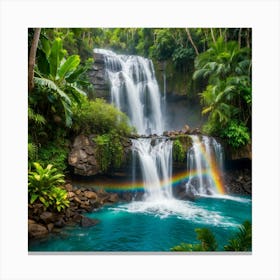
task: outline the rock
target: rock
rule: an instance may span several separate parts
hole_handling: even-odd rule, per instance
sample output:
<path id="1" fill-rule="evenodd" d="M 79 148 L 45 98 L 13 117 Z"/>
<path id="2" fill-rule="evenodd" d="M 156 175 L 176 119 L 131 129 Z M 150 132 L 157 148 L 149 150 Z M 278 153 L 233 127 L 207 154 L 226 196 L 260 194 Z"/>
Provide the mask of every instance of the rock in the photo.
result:
<path id="1" fill-rule="evenodd" d="M 86 210 L 88 212 L 89 212 L 91 211 L 91 207 L 88 205 L 84 203 L 82 203 L 81 205 L 80 203 L 80 208 Z"/>
<path id="2" fill-rule="evenodd" d="M 121 199 L 127 202 L 130 202 L 131 201 L 133 197 L 131 193 L 129 192 L 123 192 L 121 195 Z"/>
<path id="3" fill-rule="evenodd" d="M 97 209 L 101 207 L 102 205 L 100 201 L 98 200 L 94 201 L 91 201 L 92 208 Z"/>
<path id="4" fill-rule="evenodd" d="M 187 134 L 191 132 L 189 131 L 191 131 L 189 126 L 187 124 L 183 127 L 182 132 L 182 133 Z"/>
<path id="5" fill-rule="evenodd" d="M 201 132 L 199 128 L 196 128 L 192 130 L 191 133 L 194 134 L 201 134 Z"/>
<path id="6" fill-rule="evenodd" d="M 91 199 L 92 199 L 96 200 L 97 198 L 97 194 L 95 192 L 91 191 L 85 191 L 84 194 L 86 198 Z"/>
<path id="7" fill-rule="evenodd" d="M 60 218 L 59 220 L 54 223 L 54 226 L 61 228 L 65 226 L 66 223 L 65 222 L 63 218 Z"/>
<path id="8" fill-rule="evenodd" d="M 108 202 L 115 203 L 119 201 L 119 197 L 117 193 L 113 193 L 115 194 L 110 194 L 109 198 L 107 200 Z"/>
<path id="9" fill-rule="evenodd" d="M 87 218 L 89 217 L 82 216 L 82 218 L 80 224 L 83 227 L 88 227 L 96 225 L 98 222 L 99 224 L 99 220 L 95 219 Z"/>
<path id="10" fill-rule="evenodd" d="M 83 217 L 81 214 L 75 214 L 72 219 L 74 222 L 79 223 L 80 223 Z"/>
<path id="11" fill-rule="evenodd" d="M 48 231 L 51 232 L 53 230 L 54 226 L 54 224 L 53 223 L 49 223 L 47 226 Z"/>
<path id="12" fill-rule="evenodd" d="M 76 194 L 74 192 L 70 191 L 69 193 L 68 191 L 68 195 L 67 193 L 68 198 L 72 198 L 76 196 Z"/>
<path id="13" fill-rule="evenodd" d="M 104 55 L 99 53 L 94 53 L 94 58 L 95 64 L 104 64 L 105 62 Z"/>
<path id="14" fill-rule="evenodd" d="M 46 224 L 48 224 L 55 221 L 56 218 L 54 214 L 50 212 L 46 212 L 48 211 L 44 212 L 40 215 L 40 219 Z"/>
<path id="15" fill-rule="evenodd" d="M 68 162 L 70 166 L 74 167 L 74 173 L 80 175 L 86 176 L 90 176 L 95 175 L 101 172 L 101 170 L 97 160 L 95 156 L 97 148 L 95 143 L 91 140 L 93 136 L 91 137 L 83 135 L 78 135 L 75 139 L 73 143 L 72 148 L 68 156 Z"/>
<path id="16" fill-rule="evenodd" d="M 75 192 L 76 195 L 79 195 L 81 193 L 81 189 L 77 189 Z"/>
<path id="17" fill-rule="evenodd" d="M 65 190 L 69 191 L 67 192 L 72 192 L 73 190 L 73 186 L 72 185 L 68 183 L 69 184 L 66 184 L 64 188 L 65 188 Z"/>
<path id="18" fill-rule="evenodd" d="M 82 204 L 82 202 L 76 195 L 74 198 L 74 201 L 78 203 L 78 204 Z"/>
<path id="19" fill-rule="evenodd" d="M 45 226 L 38 224 L 31 220 L 31 223 L 29 219 L 28 224 L 28 234 L 29 238 L 38 238 L 46 236 L 48 234 L 48 230 Z"/>

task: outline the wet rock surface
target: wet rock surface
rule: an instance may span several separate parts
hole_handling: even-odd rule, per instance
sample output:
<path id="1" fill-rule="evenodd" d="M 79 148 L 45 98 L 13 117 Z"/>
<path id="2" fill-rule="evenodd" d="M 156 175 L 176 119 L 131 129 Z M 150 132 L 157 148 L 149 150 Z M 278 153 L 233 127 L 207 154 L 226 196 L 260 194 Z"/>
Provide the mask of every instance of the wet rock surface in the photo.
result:
<path id="1" fill-rule="evenodd" d="M 233 194 L 240 194 L 251 195 L 252 193 L 252 174 L 250 169 L 244 169 L 240 170 L 234 170 L 226 171 L 224 175 L 224 183 L 228 193 Z"/>

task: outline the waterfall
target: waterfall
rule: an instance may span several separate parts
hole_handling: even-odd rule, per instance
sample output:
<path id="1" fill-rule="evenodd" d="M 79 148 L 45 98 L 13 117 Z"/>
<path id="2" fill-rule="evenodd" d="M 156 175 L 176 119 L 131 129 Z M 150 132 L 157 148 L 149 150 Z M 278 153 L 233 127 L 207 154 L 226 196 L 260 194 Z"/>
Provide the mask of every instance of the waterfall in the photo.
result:
<path id="1" fill-rule="evenodd" d="M 165 107 L 166 95 L 166 76 L 163 72 L 164 90 L 162 99 L 156 78 L 152 61 L 143 57 L 132 55 L 119 55 L 111 51 L 102 49 L 95 49 L 94 52 L 103 55 L 104 59 L 106 76 L 110 84 L 111 102 L 120 110 L 124 112 L 128 115 L 131 125 L 135 127 L 138 133 L 142 135 L 148 135 L 155 134 L 162 135 L 165 127 L 164 117 L 166 113 Z M 140 178 L 136 173 L 140 168 L 145 192 L 144 197 L 146 201 L 161 201 L 172 198 L 172 141 L 163 137 L 155 139 L 147 138 L 132 139 L 132 183 L 136 184 L 136 177 Z M 200 140 L 198 136 L 192 136 L 193 144 L 187 155 L 187 168 L 190 172 L 190 176 L 186 186 L 186 191 L 196 195 L 204 195 L 215 194 L 220 191 L 217 185 L 221 188 L 222 184 L 218 184 L 220 180 L 219 170 L 223 169 L 223 154 L 221 145 L 213 138 L 204 136 Z"/>
<path id="2" fill-rule="evenodd" d="M 130 119 L 131 125 L 135 127 L 138 133 L 143 135 L 156 134 L 161 135 L 164 130 L 164 126 L 162 110 L 160 90 L 156 79 L 152 61 L 143 57 L 134 55 L 119 55 L 111 51 L 100 49 L 94 49 L 94 53 L 99 53 L 103 55 L 105 60 L 105 68 L 107 77 L 110 83 L 111 91 L 111 102 L 120 110 L 126 113 Z"/>
<path id="3" fill-rule="evenodd" d="M 193 143 L 192 148 L 188 151 L 187 156 L 187 168 L 190 173 L 191 174 L 187 183 L 186 184 L 186 191 L 191 193 L 195 195 L 211 195 L 216 194 L 220 191 L 217 185 L 217 178 L 220 179 L 223 168 L 223 150 L 221 145 L 212 137 L 202 136 L 201 141 L 197 135 L 191 135 Z"/>
<path id="4" fill-rule="evenodd" d="M 156 139 L 154 145 L 151 144 L 152 140 L 149 138 L 141 138 L 136 140 L 132 140 L 132 147 L 133 155 L 138 157 L 141 170 L 143 178 L 144 187 L 145 191 L 145 200 L 150 201 L 160 201 L 164 199 L 168 199 L 172 198 L 172 184 L 171 180 L 172 176 L 172 141 L 163 138 L 161 139 Z M 136 160 L 133 160 L 134 165 L 135 164 Z M 135 170 L 135 166 L 133 166 L 133 170 Z"/>

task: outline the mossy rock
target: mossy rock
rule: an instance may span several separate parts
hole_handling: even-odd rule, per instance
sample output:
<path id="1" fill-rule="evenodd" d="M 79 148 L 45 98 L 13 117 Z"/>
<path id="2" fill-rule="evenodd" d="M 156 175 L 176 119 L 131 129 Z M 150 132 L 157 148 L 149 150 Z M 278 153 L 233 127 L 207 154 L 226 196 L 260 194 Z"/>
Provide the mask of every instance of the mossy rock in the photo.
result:
<path id="1" fill-rule="evenodd" d="M 186 160 L 186 156 L 187 152 L 192 146 L 192 140 L 190 136 L 188 135 L 178 135 L 170 137 L 171 140 L 173 140 L 173 161 L 176 162 L 183 162 Z"/>

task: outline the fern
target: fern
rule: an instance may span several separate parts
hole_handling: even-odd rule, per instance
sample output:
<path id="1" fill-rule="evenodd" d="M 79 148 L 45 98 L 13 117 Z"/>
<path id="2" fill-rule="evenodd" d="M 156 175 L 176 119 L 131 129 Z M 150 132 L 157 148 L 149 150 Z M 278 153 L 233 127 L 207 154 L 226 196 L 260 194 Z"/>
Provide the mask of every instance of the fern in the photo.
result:
<path id="1" fill-rule="evenodd" d="M 28 107 L 28 119 L 38 125 L 42 125 L 41 126 L 46 124 L 46 119 L 40 114 L 34 112 L 32 108 Z"/>
<path id="2" fill-rule="evenodd" d="M 38 153 L 38 148 L 36 144 L 32 143 L 28 143 L 28 159 L 31 161 L 35 161 L 37 159 Z"/>

